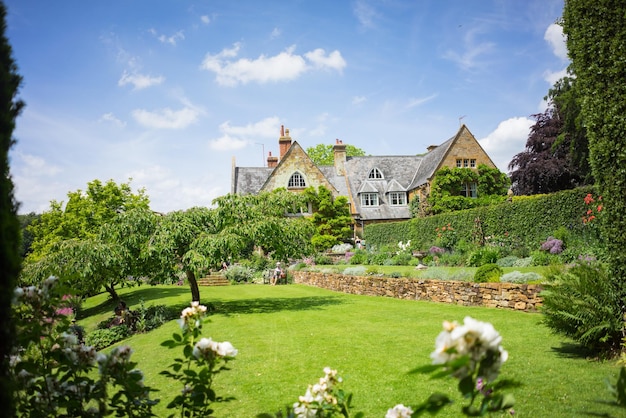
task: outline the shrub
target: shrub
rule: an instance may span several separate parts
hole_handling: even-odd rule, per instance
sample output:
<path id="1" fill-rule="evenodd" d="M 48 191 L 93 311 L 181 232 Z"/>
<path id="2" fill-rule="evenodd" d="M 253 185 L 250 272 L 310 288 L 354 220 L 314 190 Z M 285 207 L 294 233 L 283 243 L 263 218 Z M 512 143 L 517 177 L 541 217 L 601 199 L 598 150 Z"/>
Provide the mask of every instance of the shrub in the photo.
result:
<path id="1" fill-rule="evenodd" d="M 493 282 L 499 282 L 503 272 L 501 267 L 494 263 L 489 263 L 481 266 L 477 269 L 474 275 L 474 282 L 480 283 Z"/>
<path id="2" fill-rule="evenodd" d="M 497 248 L 489 247 L 483 247 L 471 253 L 470 254 L 467 259 L 467 265 L 471 267 L 479 267 L 486 264 L 495 264 L 499 257 L 499 251 Z"/>
<path id="3" fill-rule="evenodd" d="M 314 258 L 314 263 L 318 265 L 331 265 L 334 263 L 333 262 L 332 258 L 326 255 L 322 254 L 317 254 Z"/>
<path id="4" fill-rule="evenodd" d="M 394 265 L 409 265 L 412 259 L 413 259 L 412 255 L 411 255 L 407 253 L 400 253 L 393 257 Z"/>
<path id="5" fill-rule="evenodd" d="M 520 258 L 514 262 L 513 266 L 511 267 L 527 267 L 531 266 L 533 262 L 533 258 L 531 257 L 523 257 L 525 258 Z"/>
<path id="6" fill-rule="evenodd" d="M 563 241 L 559 239 L 557 239 L 553 237 L 549 237 L 543 244 L 542 242 L 540 249 L 543 251 L 547 251 L 551 254 L 559 254 L 564 251 L 563 250 Z"/>
<path id="7" fill-rule="evenodd" d="M 513 267 L 515 263 L 519 260 L 519 258 L 511 255 L 512 256 L 508 256 L 498 259 L 496 263 L 498 265 L 501 267 Z"/>
<path id="8" fill-rule="evenodd" d="M 343 274 L 346 275 L 361 276 L 365 276 L 366 274 L 366 268 L 362 266 L 359 266 L 355 267 L 348 267 L 343 270 Z"/>
<path id="9" fill-rule="evenodd" d="M 622 333 L 623 321 L 621 310 L 621 302 L 619 295 L 602 265 L 598 263 L 580 263 L 569 269 L 557 271 L 550 278 L 552 283 L 547 284 L 541 295 L 543 299 L 543 322 L 554 331 L 573 339 L 585 347 L 599 353 L 608 353 L 619 349 L 622 341 Z"/>
<path id="10" fill-rule="evenodd" d="M 391 278 L 401 278 L 402 276 L 402 274 L 401 273 L 396 271 L 397 272 L 391 272 L 390 275 Z"/>
<path id="11" fill-rule="evenodd" d="M 385 251 L 379 251 L 381 252 L 374 253 L 370 253 L 370 255 L 368 259 L 368 264 L 375 265 L 384 265 L 386 260 L 390 259 L 394 256 L 391 252 Z"/>
<path id="12" fill-rule="evenodd" d="M 231 284 L 236 284 L 250 282 L 252 281 L 254 274 L 254 270 L 248 267 L 242 266 L 234 265 L 226 269 L 224 273 L 225 277 L 229 280 Z"/>
<path id="13" fill-rule="evenodd" d="M 344 243 L 335 245 L 330 249 L 332 253 L 340 254 L 345 253 L 352 250 L 353 248 L 352 244 L 347 243 Z"/>
<path id="14" fill-rule="evenodd" d="M 366 270 L 366 274 L 369 275 L 377 275 L 382 274 L 378 267 L 374 266 L 368 266 Z"/>
<path id="15" fill-rule="evenodd" d="M 368 259 L 368 255 L 366 251 L 362 249 L 357 249 L 352 256 L 349 261 L 350 264 L 356 265 L 363 264 L 367 264 Z"/>
<path id="16" fill-rule="evenodd" d="M 98 351 L 110 346 L 111 345 L 128 337 L 132 334 L 126 325 L 119 325 L 105 329 L 98 329 L 91 332 L 85 337 L 85 344 L 88 346 L 92 346 Z"/>
<path id="17" fill-rule="evenodd" d="M 135 311 L 136 319 L 134 326 L 133 332 L 147 332 L 152 330 L 173 319 L 177 318 L 179 314 L 177 310 L 169 308 L 165 305 L 154 305 L 147 308 L 143 304 Z"/>
<path id="18" fill-rule="evenodd" d="M 514 271 L 505 274 L 500 277 L 500 281 L 506 283 L 514 283 L 523 284 L 531 282 L 540 281 L 542 276 L 535 272 L 531 272 L 523 273 L 519 271 Z"/>
<path id="19" fill-rule="evenodd" d="M 558 256 L 544 251 L 532 251 L 531 254 L 532 261 L 531 265 L 536 266 L 546 266 L 559 263 L 560 261 Z"/>

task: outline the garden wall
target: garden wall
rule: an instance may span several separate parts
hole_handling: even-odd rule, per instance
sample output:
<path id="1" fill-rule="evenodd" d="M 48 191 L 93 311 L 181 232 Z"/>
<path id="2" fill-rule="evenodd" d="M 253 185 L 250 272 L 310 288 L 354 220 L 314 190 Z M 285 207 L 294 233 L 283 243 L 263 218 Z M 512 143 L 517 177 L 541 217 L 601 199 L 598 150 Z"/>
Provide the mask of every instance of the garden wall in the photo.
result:
<path id="1" fill-rule="evenodd" d="M 349 275 L 300 271 L 291 271 L 295 283 L 304 284 L 350 294 L 392 297 L 401 299 L 420 300 L 454 304 L 464 306 L 478 306 L 509 309 L 530 312 L 536 312 L 543 303 L 538 293 L 543 289 L 538 285 L 499 283 L 478 283 L 458 281 L 451 281 L 429 280 L 413 278 L 398 278 L 353 276 Z"/>

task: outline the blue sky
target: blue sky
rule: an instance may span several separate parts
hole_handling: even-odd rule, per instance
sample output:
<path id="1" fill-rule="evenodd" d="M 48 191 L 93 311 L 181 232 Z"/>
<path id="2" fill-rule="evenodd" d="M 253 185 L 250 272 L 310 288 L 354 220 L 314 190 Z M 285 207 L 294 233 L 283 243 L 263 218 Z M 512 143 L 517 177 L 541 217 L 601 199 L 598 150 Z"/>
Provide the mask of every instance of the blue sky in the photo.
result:
<path id="1" fill-rule="evenodd" d="M 27 106 L 17 121 L 16 144 L 11 152 L 11 169 L 21 213 L 47 211 L 51 200 L 66 201 L 67 192 L 82 189 L 93 179 L 131 182 L 133 189 L 146 188 L 153 209 L 162 212 L 210 205 L 213 199 L 229 192 L 233 157 L 238 166 L 262 166 L 269 151 L 277 156 L 280 128 L 283 124 L 303 147 L 334 143 L 336 138 L 374 155 L 407 155 L 423 153 L 428 145 L 441 143 L 455 134 L 461 123 L 465 123 L 501 170 L 506 172 L 511 157 L 523 150 L 532 121 L 529 116 L 545 110 L 544 96 L 569 65 L 561 29 L 555 23 L 562 14 L 563 0 L 312 0 L 272 1 L 244 0 L 184 1 L 180 0 L 78 1 L 5 0 L 9 39 L 24 84 L 19 94 Z"/>

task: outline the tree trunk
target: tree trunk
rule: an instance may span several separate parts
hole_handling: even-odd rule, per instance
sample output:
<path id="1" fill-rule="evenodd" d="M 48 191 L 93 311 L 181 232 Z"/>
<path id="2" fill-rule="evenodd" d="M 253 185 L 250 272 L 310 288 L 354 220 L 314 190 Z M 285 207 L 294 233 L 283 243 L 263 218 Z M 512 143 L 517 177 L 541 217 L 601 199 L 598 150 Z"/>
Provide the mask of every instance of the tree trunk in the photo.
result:
<path id="1" fill-rule="evenodd" d="M 115 301 L 119 301 L 119 296 L 114 288 L 114 285 L 109 286 L 105 284 L 104 286 L 106 291 L 110 294 L 112 299 Z"/>
<path id="2" fill-rule="evenodd" d="M 198 284 L 194 273 L 192 270 L 186 270 L 185 272 L 191 289 L 192 297 L 192 302 L 200 302 L 200 297 Z"/>

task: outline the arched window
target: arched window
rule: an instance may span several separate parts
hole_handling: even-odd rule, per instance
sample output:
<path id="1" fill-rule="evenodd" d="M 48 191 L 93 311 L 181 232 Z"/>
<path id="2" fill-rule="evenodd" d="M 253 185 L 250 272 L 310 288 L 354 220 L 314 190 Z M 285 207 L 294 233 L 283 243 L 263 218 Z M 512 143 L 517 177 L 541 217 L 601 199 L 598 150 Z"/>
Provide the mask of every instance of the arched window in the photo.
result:
<path id="1" fill-rule="evenodd" d="M 368 176 L 369 179 L 382 179 L 384 178 L 382 172 L 377 168 L 373 168 L 370 172 Z"/>
<path id="2" fill-rule="evenodd" d="M 300 173 L 296 172 L 291 175 L 291 176 L 288 182 L 288 188 L 302 188 L 306 187 L 306 183 L 303 176 Z"/>

